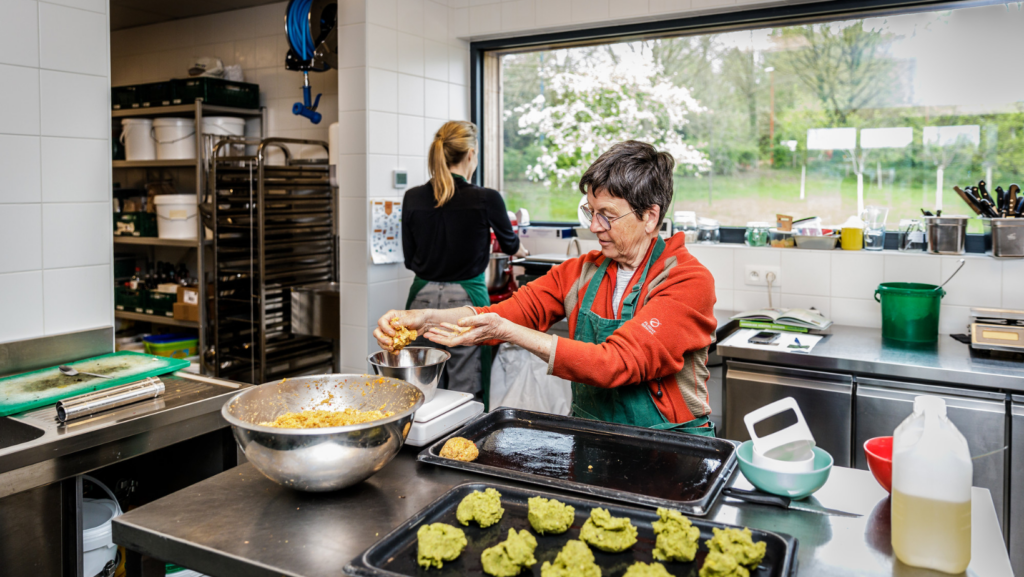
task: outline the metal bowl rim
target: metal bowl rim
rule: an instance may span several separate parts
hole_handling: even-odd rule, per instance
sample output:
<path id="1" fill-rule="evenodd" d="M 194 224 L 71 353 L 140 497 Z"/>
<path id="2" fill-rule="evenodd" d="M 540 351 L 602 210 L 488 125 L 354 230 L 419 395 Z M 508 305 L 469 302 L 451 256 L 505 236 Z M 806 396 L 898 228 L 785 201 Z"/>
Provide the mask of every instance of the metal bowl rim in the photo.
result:
<path id="1" fill-rule="evenodd" d="M 266 427 L 243 421 L 230 414 L 228 407 L 246 393 L 256 388 L 249 388 L 234 395 L 222 406 L 221 414 L 230 425 L 247 430 L 271 434 L 280 434 L 305 436 L 320 435 L 328 435 L 352 432 L 368 429 L 398 421 L 410 416 L 425 403 L 425 395 L 419 388 L 406 381 L 377 375 L 355 374 L 322 374 L 320 375 L 306 375 L 300 378 L 333 377 L 369 377 L 391 381 L 413 388 L 418 395 L 417 399 L 411 408 L 387 418 L 358 424 L 337 427 L 309 428 L 302 429 L 296 428 Z"/>
<path id="2" fill-rule="evenodd" d="M 373 361 L 374 356 L 382 352 L 389 352 L 387 351 L 379 351 L 369 354 L 367 358 L 367 362 L 374 366 L 393 369 L 427 368 L 436 366 L 447 362 L 451 357 L 450 352 L 434 347 L 406 347 L 402 350 L 411 349 L 409 350 L 416 349 L 414 350 L 428 349 L 438 351 L 443 353 L 447 356 L 440 361 L 435 363 L 424 365 L 418 365 L 407 367 L 395 367 L 388 365 L 384 365 Z"/>

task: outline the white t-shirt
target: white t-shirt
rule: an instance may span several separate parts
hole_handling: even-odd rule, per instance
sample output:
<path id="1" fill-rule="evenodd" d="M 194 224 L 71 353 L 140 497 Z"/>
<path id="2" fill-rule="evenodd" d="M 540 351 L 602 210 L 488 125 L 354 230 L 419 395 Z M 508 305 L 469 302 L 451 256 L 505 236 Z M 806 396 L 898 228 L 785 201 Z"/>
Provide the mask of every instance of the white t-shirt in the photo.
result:
<path id="1" fill-rule="evenodd" d="M 636 270 L 625 270 L 619 266 L 617 274 L 615 289 L 613 295 L 613 310 L 614 318 L 619 318 L 619 305 L 623 297 L 625 291 L 635 271 Z"/>

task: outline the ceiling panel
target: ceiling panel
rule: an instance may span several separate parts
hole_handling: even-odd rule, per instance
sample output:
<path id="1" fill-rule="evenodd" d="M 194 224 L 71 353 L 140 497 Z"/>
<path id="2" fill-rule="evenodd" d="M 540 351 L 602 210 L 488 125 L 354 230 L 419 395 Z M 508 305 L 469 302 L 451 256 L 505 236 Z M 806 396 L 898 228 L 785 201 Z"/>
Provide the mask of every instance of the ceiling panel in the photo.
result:
<path id="1" fill-rule="evenodd" d="M 110 23 L 113 31 L 191 17 L 200 16 L 275 3 L 281 0 L 177 0 L 173 1 L 161 0 L 110 0 Z"/>

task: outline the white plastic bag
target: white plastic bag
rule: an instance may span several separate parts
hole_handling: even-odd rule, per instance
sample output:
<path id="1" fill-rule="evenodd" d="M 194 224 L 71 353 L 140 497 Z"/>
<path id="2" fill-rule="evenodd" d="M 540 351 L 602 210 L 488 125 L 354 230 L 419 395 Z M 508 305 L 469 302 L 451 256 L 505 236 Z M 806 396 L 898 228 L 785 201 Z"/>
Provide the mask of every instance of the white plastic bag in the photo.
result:
<path id="1" fill-rule="evenodd" d="M 567 416 L 570 412 L 572 395 L 570 382 L 560 378 L 547 374 L 547 364 L 539 358 L 518 346 L 503 342 L 492 364 L 489 405 L 492 410 L 501 406 Z"/>

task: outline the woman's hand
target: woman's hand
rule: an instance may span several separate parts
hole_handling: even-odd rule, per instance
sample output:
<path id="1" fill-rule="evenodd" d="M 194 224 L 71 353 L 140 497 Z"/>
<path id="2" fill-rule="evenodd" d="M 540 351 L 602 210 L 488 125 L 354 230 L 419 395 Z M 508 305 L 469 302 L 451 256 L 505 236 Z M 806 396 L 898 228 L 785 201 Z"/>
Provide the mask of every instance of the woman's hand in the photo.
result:
<path id="1" fill-rule="evenodd" d="M 530 255 L 529 251 L 521 241 L 518 251 L 512 256 L 515 258 L 524 258 Z"/>
<path id="2" fill-rule="evenodd" d="M 422 333 L 423 329 L 427 326 L 428 317 L 427 310 L 419 310 L 407 310 L 403 311 L 395 310 L 391 310 L 384 314 L 378 321 L 378 327 L 372 332 L 382 350 L 393 352 L 392 345 L 392 337 L 397 333 L 391 323 L 395 319 L 397 324 Z"/>
<path id="3" fill-rule="evenodd" d="M 492 340 L 509 341 L 514 325 L 494 312 L 480 315 L 470 316 L 459 319 L 458 324 L 442 323 L 429 329 L 424 336 L 429 340 L 435 343 L 447 346 L 464 346 L 475 345 Z"/>

